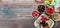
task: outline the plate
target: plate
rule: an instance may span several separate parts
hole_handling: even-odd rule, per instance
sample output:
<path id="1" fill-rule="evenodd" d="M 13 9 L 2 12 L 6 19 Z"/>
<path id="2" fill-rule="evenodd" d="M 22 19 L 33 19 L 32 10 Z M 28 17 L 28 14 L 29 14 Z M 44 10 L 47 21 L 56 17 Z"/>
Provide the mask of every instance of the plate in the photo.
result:
<path id="1" fill-rule="evenodd" d="M 43 21 L 41 20 L 40 20 L 42 15 L 46 15 L 44 14 L 42 14 L 36 21 L 35 19 L 34 26 L 37 28 L 39 27 L 42 28 L 38 25 L 41 25 L 39 23 Z M 52 28 L 54 24 L 54 21 L 51 19 L 47 20 L 49 21 L 45 21 L 47 22 L 49 27 Z M 51 24 L 51 25 L 50 26 L 50 24 Z"/>

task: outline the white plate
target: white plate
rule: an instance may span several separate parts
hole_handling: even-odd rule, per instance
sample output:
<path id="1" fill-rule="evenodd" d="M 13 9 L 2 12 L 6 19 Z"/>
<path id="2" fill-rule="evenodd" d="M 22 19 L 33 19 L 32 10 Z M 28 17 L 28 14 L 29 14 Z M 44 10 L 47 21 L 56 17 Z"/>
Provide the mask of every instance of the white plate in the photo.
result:
<path id="1" fill-rule="evenodd" d="M 41 19 L 40 21 L 41 15 L 34 23 L 34 25 L 36 28 L 39 27 L 38 21 L 39 22 L 41 22 Z M 54 21 L 50 19 L 52 21 L 52 25 L 49 27 L 52 28 L 54 24 Z M 44 15 L 43 13 L 42 15 Z"/>

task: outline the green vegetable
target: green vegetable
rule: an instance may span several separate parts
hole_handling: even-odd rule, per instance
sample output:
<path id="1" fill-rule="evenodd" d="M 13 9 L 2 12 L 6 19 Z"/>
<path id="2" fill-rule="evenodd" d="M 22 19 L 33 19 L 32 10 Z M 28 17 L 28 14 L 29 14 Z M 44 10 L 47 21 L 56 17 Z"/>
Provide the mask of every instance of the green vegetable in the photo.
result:
<path id="1" fill-rule="evenodd" d="M 45 1 L 45 4 L 48 5 L 51 3 L 49 1 Z"/>
<path id="2" fill-rule="evenodd" d="M 49 28 L 52 24 L 52 21 L 50 20 L 48 20 L 48 22 Z"/>

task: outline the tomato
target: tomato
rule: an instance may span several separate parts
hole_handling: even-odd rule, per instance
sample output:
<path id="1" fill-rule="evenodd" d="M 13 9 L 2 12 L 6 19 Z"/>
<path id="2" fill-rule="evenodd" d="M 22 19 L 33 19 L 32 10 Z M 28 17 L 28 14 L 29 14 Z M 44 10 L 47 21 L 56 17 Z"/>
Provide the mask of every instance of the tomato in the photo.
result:
<path id="1" fill-rule="evenodd" d="M 47 17 L 41 16 L 41 20 L 43 21 L 47 21 L 49 19 Z"/>
<path id="2" fill-rule="evenodd" d="M 34 17 L 38 16 L 38 12 L 37 11 L 33 11 L 32 14 L 33 18 Z"/>
<path id="3" fill-rule="evenodd" d="M 47 8 L 46 11 L 47 14 L 50 15 L 54 13 L 54 9 L 52 8 Z"/>

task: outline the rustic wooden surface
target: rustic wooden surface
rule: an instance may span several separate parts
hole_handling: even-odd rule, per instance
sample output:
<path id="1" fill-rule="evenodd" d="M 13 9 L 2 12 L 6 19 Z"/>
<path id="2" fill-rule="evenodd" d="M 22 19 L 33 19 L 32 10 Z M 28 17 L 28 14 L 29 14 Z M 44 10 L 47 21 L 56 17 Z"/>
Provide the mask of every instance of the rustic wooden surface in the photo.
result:
<path id="1" fill-rule="evenodd" d="M 35 1 L 31 0 L 33 1 L 28 1 L 28 0 L 24 2 L 24 0 L 20 2 L 21 1 L 17 2 L 14 2 L 10 1 L 2 0 L 2 3 L 0 0 L 0 28 L 36 28 L 34 26 L 34 22 L 32 16 L 31 15 L 32 11 L 36 9 L 37 5 L 40 5 L 38 4 L 33 2 Z M 6 18 L 9 17 L 4 14 L 6 13 L 2 13 L 2 10 L 4 10 L 3 8 L 7 6 L 8 7 L 12 7 L 13 9 L 11 9 L 16 11 L 14 11 L 15 13 L 14 12 L 15 16 L 11 16 L 14 18 Z M 59 26 L 60 26 L 60 25 L 59 25 L 60 24 L 60 20 L 58 25 L 57 24 L 57 28 L 60 28 Z M 31 2 L 31 3 L 30 4 L 30 2 Z M 1 8 L 2 6 L 2 9 Z M 16 9 L 14 9 L 14 8 L 15 8 Z M 55 28 L 56 28 L 56 27 L 55 26 Z"/>

